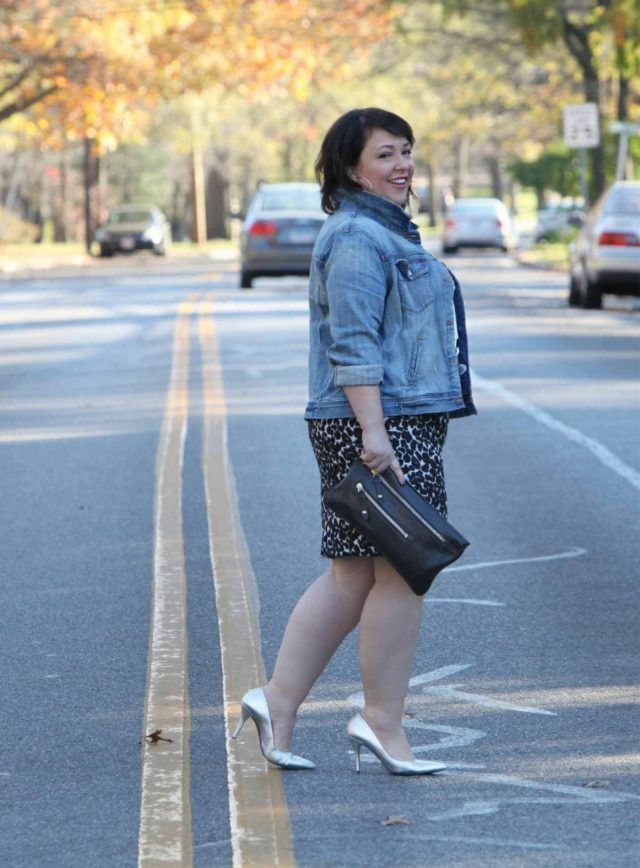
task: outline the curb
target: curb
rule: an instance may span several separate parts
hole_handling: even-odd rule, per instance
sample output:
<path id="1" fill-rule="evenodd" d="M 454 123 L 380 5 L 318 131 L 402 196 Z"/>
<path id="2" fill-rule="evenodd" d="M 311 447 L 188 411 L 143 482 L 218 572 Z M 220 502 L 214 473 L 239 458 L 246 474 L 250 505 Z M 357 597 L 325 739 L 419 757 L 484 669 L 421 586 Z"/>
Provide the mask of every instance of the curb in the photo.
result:
<path id="1" fill-rule="evenodd" d="M 568 267 L 559 265 L 548 261 L 532 262 L 527 261 L 516 256 L 516 260 L 518 264 L 528 268 L 539 270 L 545 270 L 563 274 L 568 274 Z"/>

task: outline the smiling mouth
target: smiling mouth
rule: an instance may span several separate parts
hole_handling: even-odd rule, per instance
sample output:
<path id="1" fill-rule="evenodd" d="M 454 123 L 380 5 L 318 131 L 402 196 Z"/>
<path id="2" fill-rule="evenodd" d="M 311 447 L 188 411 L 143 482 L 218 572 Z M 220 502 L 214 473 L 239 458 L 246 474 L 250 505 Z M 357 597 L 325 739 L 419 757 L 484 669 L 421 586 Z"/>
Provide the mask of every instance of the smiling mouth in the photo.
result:
<path id="1" fill-rule="evenodd" d="M 398 178 L 390 179 L 389 183 L 396 187 L 401 188 L 407 185 L 408 181 L 407 177 Z"/>

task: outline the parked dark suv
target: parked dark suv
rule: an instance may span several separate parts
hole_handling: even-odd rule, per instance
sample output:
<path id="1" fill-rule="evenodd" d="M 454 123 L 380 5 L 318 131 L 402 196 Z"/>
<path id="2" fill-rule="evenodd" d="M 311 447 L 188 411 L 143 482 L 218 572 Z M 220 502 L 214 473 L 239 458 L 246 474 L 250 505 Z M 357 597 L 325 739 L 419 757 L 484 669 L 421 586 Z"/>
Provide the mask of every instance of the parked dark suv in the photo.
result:
<path id="1" fill-rule="evenodd" d="M 159 255 L 166 255 L 169 251 L 171 243 L 171 228 L 165 216 L 158 208 L 151 205 L 120 205 L 111 211 L 107 220 L 96 232 L 96 239 L 100 246 L 100 255 L 106 257 L 118 252 L 132 252 L 136 250 L 150 250 Z"/>

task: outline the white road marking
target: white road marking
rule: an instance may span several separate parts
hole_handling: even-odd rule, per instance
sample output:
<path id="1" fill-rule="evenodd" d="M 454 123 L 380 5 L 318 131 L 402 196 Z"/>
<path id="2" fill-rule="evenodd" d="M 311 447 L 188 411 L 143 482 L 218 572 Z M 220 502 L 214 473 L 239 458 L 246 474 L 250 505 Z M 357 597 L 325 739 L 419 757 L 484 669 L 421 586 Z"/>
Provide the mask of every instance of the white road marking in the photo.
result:
<path id="1" fill-rule="evenodd" d="M 426 600 L 427 603 L 454 603 L 472 605 L 494 607 L 505 607 L 505 603 L 489 600 L 457 598 L 437 598 L 431 597 Z"/>
<path id="2" fill-rule="evenodd" d="M 515 776 L 494 774 L 472 773 L 468 777 L 480 783 L 486 783 L 513 787 L 550 794 L 546 796 L 516 797 L 470 800 L 463 803 L 460 807 L 427 816 L 430 821 L 453 820 L 468 816 L 481 816 L 495 814 L 503 807 L 527 805 L 556 805 L 567 806 L 612 804 L 640 798 L 632 794 L 550 783 L 540 783 Z"/>
<path id="3" fill-rule="evenodd" d="M 549 716 L 557 716 L 557 713 L 543 709 L 510 703 L 481 694 L 470 693 L 457 690 L 458 685 L 443 685 L 423 688 L 422 692 L 431 695 L 457 699 L 479 705 L 522 713 L 537 714 Z"/>
<path id="4" fill-rule="evenodd" d="M 463 844 L 478 845 L 486 845 L 500 847 L 524 849 L 525 850 L 558 850 L 562 851 L 567 849 L 561 845 L 549 844 L 544 844 L 518 840 L 487 837 L 446 836 L 434 835 L 417 834 L 412 833 L 412 839 L 416 840 L 435 841 L 444 841 Z"/>
<path id="5" fill-rule="evenodd" d="M 603 444 L 597 440 L 586 435 L 577 429 L 567 425 L 529 402 L 516 393 L 496 382 L 480 376 L 474 370 L 472 378 L 477 387 L 497 396 L 521 410 L 528 415 L 548 428 L 561 434 L 569 440 L 585 448 L 603 465 L 631 484 L 635 489 L 640 490 L 640 473 L 617 457 Z"/>
<path id="6" fill-rule="evenodd" d="M 587 550 L 579 547 L 573 547 L 572 549 L 556 554 L 521 558 L 507 559 L 469 564 L 446 568 L 443 572 L 459 572 L 506 565 L 541 562 L 581 557 L 587 554 Z"/>
<path id="7" fill-rule="evenodd" d="M 409 684 L 411 688 L 422 684 L 434 682 L 458 673 L 472 667 L 473 664 L 452 664 L 429 671 L 429 672 L 420 674 L 411 678 Z"/>
<path id="8" fill-rule="evenodd" d="M 422 684 L 434 682 L 458 673 L 471 667 L 472 664 L 452 664 L 433 670 L 429 672 L 420 674 L 411 678 L 409 683 L 409 687 L 415 687 Z M 361 690 L 347 696 L 347 704 L 360 708 L 364 706 L 364 696 Z"/>
<path id="9" fill-rule="evenodd" d="M 487 733 L 477 729 L 430 724 L 411 718 L 403 719 L 403 726 L 407 728 L 432 731 L 442 733 L 443 737 L 436 742 L 413 746 L 414 752 L 429 752 L 437 750 L 468 746 L 485 737 Z"/>

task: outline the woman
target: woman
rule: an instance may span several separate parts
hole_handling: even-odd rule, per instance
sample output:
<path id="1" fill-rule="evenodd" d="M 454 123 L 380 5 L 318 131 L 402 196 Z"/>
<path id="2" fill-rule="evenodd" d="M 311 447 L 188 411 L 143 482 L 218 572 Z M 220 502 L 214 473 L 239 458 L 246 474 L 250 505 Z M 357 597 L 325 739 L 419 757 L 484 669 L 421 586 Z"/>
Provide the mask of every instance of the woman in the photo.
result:
<path id="1" fill-rule="evenodd" d="M 446 497 L 441 455 L 450 416 L 474 415 L 468 366 L 464 310 L 458 283 L 445 266 L 422 249 L 418 231 L 406 209 L 412 193 L 414 135 L 408 123 L 396 115 L 378 108 L 350 111 L 335 122 L 324 139 L 316 165 L 324 209 L 329 215 L 316 241 L 310 279 L 310 335 L 309 402 L 305 411 L 312 446 L 319 466 L 322 492 L 342 478 L 359 455 L 370 469 L 379 472 L 391 467 L 402 484 L 406 476 L 417 490 L 446 516 Z M 297 710 L 344 638 L 359 624 L 359 656 L 365 703 L 362 712 L 353 718 L 346 729 L 355 748 L 358 771 L 360 747 L 367 747 L 392 774 L 425 774 L 444 769 L 444 764 L 415 760 L 401 724 L 421 616 L 422 598 L 414 595 L 396 571 L 358 533 L 323 505 L 321 554 L 330 560 L 330 567 L 302 596 L 290 617 L 270 682 L 245 694 L 235 738 L 248 717 L 255 721 L 264 758 L 283 768 L 314 768 L 313 763 L 288 751 Z"/>

